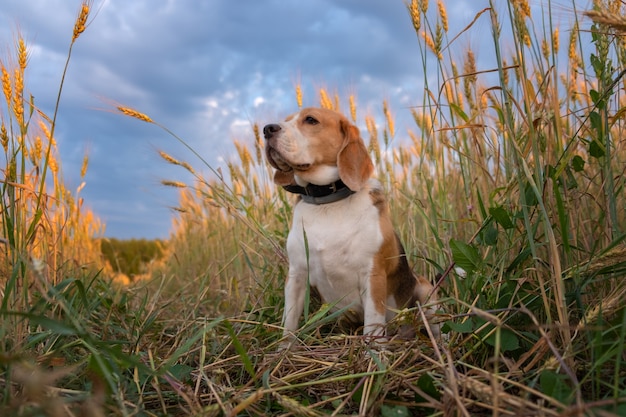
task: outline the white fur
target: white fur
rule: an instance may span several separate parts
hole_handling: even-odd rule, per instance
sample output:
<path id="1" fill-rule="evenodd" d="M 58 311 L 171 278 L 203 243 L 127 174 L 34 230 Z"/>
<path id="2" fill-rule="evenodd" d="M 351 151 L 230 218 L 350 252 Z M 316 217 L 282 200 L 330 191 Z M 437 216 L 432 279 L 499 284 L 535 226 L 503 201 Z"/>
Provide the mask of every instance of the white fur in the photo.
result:
<path id="1" fill-rule="evenodd" d="M 292 163 L 298 165 L 311 164 L 314 162 L 314 158 L 311 154 L 309 148 L 309 141 L 301 132 L 297 127 L 298 113 L 291 120 L 280 123 L 282 129 L 282 133 L 277 144 L 277 149 L 281 155 Z"/>
<path id="2" fill-rule="evenodd" d="M 304 187 L 310 183 L 321 185 L 329 184 L 339 180 L 339 171 L 336 166 L 322 165 L 317 168 L 313 174 L 309 174 L 307 180 L 303 179 L 300 175 L 295 175 L 295 180 L 297 184 Z"/>
<path id="3" fill-rule="evenodd" d="M 324 300 L 336 300 L 335 309 L 347 307 L 364 319 L 364 335 L 382 335 L 386 315 L 377 311 L 368 292 L 373 260 L 383 241 L 378 209 L 373 205 L 368 190 L 363 190 L 343 200 L 331 204 L 321 205 L 310 204 L 300 201 L 295 207 L 292 227 L 288 235 L 287 248 L 290 262 L 289 267 L 289 275 L 285 291 L 285 302 L 284 325 L 286 333 L 296 330 L 303 307 L 307 277 L 311 286 L 315 286 Z M 376 180 L 370 179 L 370 186 L 376 187 L 380 186 Z"/>

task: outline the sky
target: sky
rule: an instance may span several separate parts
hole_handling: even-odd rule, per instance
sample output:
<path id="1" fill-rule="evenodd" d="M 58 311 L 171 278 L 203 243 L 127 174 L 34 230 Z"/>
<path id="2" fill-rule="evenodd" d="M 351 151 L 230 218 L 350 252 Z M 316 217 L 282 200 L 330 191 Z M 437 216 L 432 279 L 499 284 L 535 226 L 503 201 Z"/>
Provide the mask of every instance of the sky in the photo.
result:
<path id="1" fill-rule="evenodd" d="M 89 154 L 89 168 L 81 194 L 86 204 L 106 225 L 106 236 L 118 238 L 167 238 L 171 231 L 172 208 L 178 203 L 178 190 L 160 184 L 161 180 L 184 179 L 182 169 L 167 164 L 158 155 L 159 149 L 198 168 L 200 164 L 180 143 L 153 125 L 111 112 L 117 103 L 141 111 L 182 138 L 216 169 L 234 156 L 233 139 L 253 144 L 252 123 L 264 124 L 278 121 L 297 110 L 294 87 L 299 82 L 304 90 L 304 105 L 318 105 L 318 91 L 322 86 L 344 98 L 354 93 L 360 110 L 380 114 L 383 100 L 387 100 L 399 127 L 411 119 L 410 108 L 422 102 L 424 77 L 417 38 L 403 0 L 95 0 L 87 29 L 75 43 L 64 87 L 55 134 L 61 156 L 63 175 L 70 190 L 80 184 L 80 170 L 84 154 Z M 11 52 L 17 32 L 23 36 L 29 48 L 29 64 L 26 75 L 26 87 L 46 114 L 52 114 L 80 0 L 2 0 L 0 15 L 0 58 Z M 446 0 L 451 32 L 459 31 L 473 20 L 477 12 L 488 6 L 488 0 Z M 481 36 L 490 36 L 490 23 L 484 18 L 465 42 L 480 54 Z"/>

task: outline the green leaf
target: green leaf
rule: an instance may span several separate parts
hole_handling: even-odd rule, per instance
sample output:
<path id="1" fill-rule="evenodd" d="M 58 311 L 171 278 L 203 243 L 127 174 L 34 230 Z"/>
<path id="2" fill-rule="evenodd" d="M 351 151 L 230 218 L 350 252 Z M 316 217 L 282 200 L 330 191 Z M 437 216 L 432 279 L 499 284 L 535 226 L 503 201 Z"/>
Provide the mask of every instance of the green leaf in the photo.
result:
<path id="1" fill-rule="evenodd" d="M 602 127 L 602 118 L 598 112 L 597 111 L 593 111 L 589 114 L 589 118 L 591 126 L 597 131 L 601 131 Z"/>
<path id="2" fill-rule="evenodd" d="M 530 248 L 526 248 L 522 250 L 519 253 L 507 268 L 505 272 L 510 273 L 515 270 L 519 266 L 526 260 L 530 258 L 532 252 Z"/>
<path id="3" fill-rule="evenodd" d="M 590 61 L 597 75 L 602 74 L 603 70 L 604 70 L 605 66 L 604 60 L 600 59 L 597 55 L 591 54 L 590 57 Z"/>
<path id="4" fill-rule="evenodd" d="M 497 243 L 498 229 L 494 226 L 493 222 L 488 222 L 490 223 L 486 225 L 481 233 L 482 242 L 487 245 L 492 246 L 496 245 Z"/>
<path id="5" fill-rule="evenodd" d="M 431 375 L 427 373 L 423 373 L 418 379 L 417 386 L 427 395 L 438 401 L 441 397 L 441 393 L 436 387 L 433 379 Z M 426 399 L 420 397 L 416 399 L 419 401 L 426 401 Z"/>
<path id="6" fill-rule="evenodd" d="M 224 320 L 224 324 L 229 334 L 234 347 L 242 362 L 246 371 L 252 378 L 256 378 L 256 373 L 249 356 L 246 350 L 237 336 L 232 325 L 228 320 Z"/>
<path id="7" fill-rule="evenodd" d="M 473 272 L 480 267 L 482 260 L 478 251 L 475 247 L 464 242 L 452 239 L 450 241 L 450 246 L 452 253 L 453 259 L 457 266 L 469 273 Z"/>
<path id="8" fill-rule="evenodd" d="M 512 351 L 519 349 L 519 340 L 517 336 L 513 331 L 506 329 L 500 329 L 500 348 L 501 352 L 505 352 Z M 485 343 L 491 346 L 495 347 L 496 343 L 496 337 L 497 335 L 494 331 L 485 341 Z"/>
<path id="9" fill-rule="evenodd" d="M 563 403 L 569 402 L 568 400 L 572 393 L 572 388 L 567 383 L 567 378 L 565 375 L 559 374 L 551 370 L 544 370 L 541 374 L 539 380 L 542 392 Z"/>
<path id="10" fill-rule="evenodd" d="M 514 228 L 514 225 L 509 214 L 506 209 L 502 206 L 493 207 L 489 208 L 489 213 L 494 219 L 497 223 L 505 229 L 510 229 Z"/>
<path id="11" fill-rule="evenodd" d="M 598 91 L 591 89 L 593 90 L 590 90 L 589 94 L 593 102 L 597 104 L 599 100 L 601 97 Z"/>
<path id="12" fill-rule="evenodd" d="M 602 157 L 605 155 L 605 151 L 603 146 L 598 141 L 594 140 L 590 142 L 589 147 L 589 153 L 591 157 L 598 158 Z"/>
<path id="13" fill-rule="evenodd" d="M 190 379 L 191 373 L 194 369 L 188 365 L 182 364 L 176 364 L 169 369 L 169 373 L 175 378 L 180 381 L 186 381 Z"/>
<path id="14" fill-rule="evenodd" d="M 464 112 L 460 106 L 454 103 L 449 103 L 449 105 L 453 111 L 467 123 L 469 123 L 469 119 L 470 120 L 466 113 Z"/>
<path id="15" fill-rule="evenodd" d="M 538 200 L 537 195 L 534 190 L 532 185 L 528 182 L 525 187 L 524 193 L 525 201 L 527 207 L 533 207 L 538 205 Z"/>
<path id="16" fill-rule="evenodd" d="M 447 321 L 446 324 L 452 331 L 459 333 L 469 333 L 473 332 L 474 328 L 474 322 L 470 319 L 472 318 L 468 318 L 468 319 L 464 321 L 459 323 L 452 321 Z"/>
<path id="17" fill-rule="evenodd" d="M 577 155 L 572 158 L 572 168 L 573 168 L 575 172 L 580 172 L 584 170 L 585 162 L 585 161 L 581 156 Z"/>
<path id="18" fill-rule="evenodd" d="M 382 405 L 380 410 L 383 417 L 399 417 L 410 416 L 409 409 L 405 406 L 400 405 L 398 406 L 392 406 Z"/>
<path id="19" fill-rule="evenodd" d="M 24 316 L 28 317 L 31 324 L 40 326 L 45 329 L 49 330 L 55 334 L 60 335 L 68 336 L 73 335 L 77 335 L 78 331 L 74 327 L 67 323 L 55 320 L 49 318 L 44 316 L 34 315 L 25 314 Z"/>

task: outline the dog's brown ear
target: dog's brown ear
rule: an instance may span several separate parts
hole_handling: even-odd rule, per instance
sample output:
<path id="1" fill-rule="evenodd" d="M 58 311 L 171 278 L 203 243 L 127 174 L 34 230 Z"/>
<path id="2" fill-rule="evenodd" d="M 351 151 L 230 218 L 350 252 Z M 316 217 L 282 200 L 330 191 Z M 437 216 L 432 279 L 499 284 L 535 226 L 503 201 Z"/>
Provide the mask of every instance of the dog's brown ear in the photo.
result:
<path id="1" fill-rule="evenodd" d="M 279 170 L 275 170 L 274 177 L 273 179 L 276 184 L 282 186 L 290 185 L 295 183 L 294 172 L 293 170 L 287 172 Z"/>
<path id="2" fill-rule="evenodd" d="M 344 137 L 342 148 L 339 153 L 337 163 L 341 180 L 353 191 L 359 191 L 366 183 L 373 173 L 374 167 L 369 154 L 360 135 L 359 129 L 345 120 L 340 121 L 340 127 Z"/>

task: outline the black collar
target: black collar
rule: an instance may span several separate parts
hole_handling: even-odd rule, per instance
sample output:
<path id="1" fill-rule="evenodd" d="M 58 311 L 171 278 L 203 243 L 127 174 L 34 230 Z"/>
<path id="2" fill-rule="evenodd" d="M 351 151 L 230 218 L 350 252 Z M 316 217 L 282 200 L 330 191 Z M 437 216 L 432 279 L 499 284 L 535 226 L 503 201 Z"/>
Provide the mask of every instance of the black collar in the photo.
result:
<path id="1" fill-rule="evenodd" d="M 321 185 L 309 184 L 304 187 L 297 185 L 288 185 L 283 187 L 286 191 L 297 194 L 300 194 L 303 200 L 308 203 L 318 205 L 332 203 L 346 198 L 355 192 L 351 190 L 340 180 L 326 185 Z"/>

